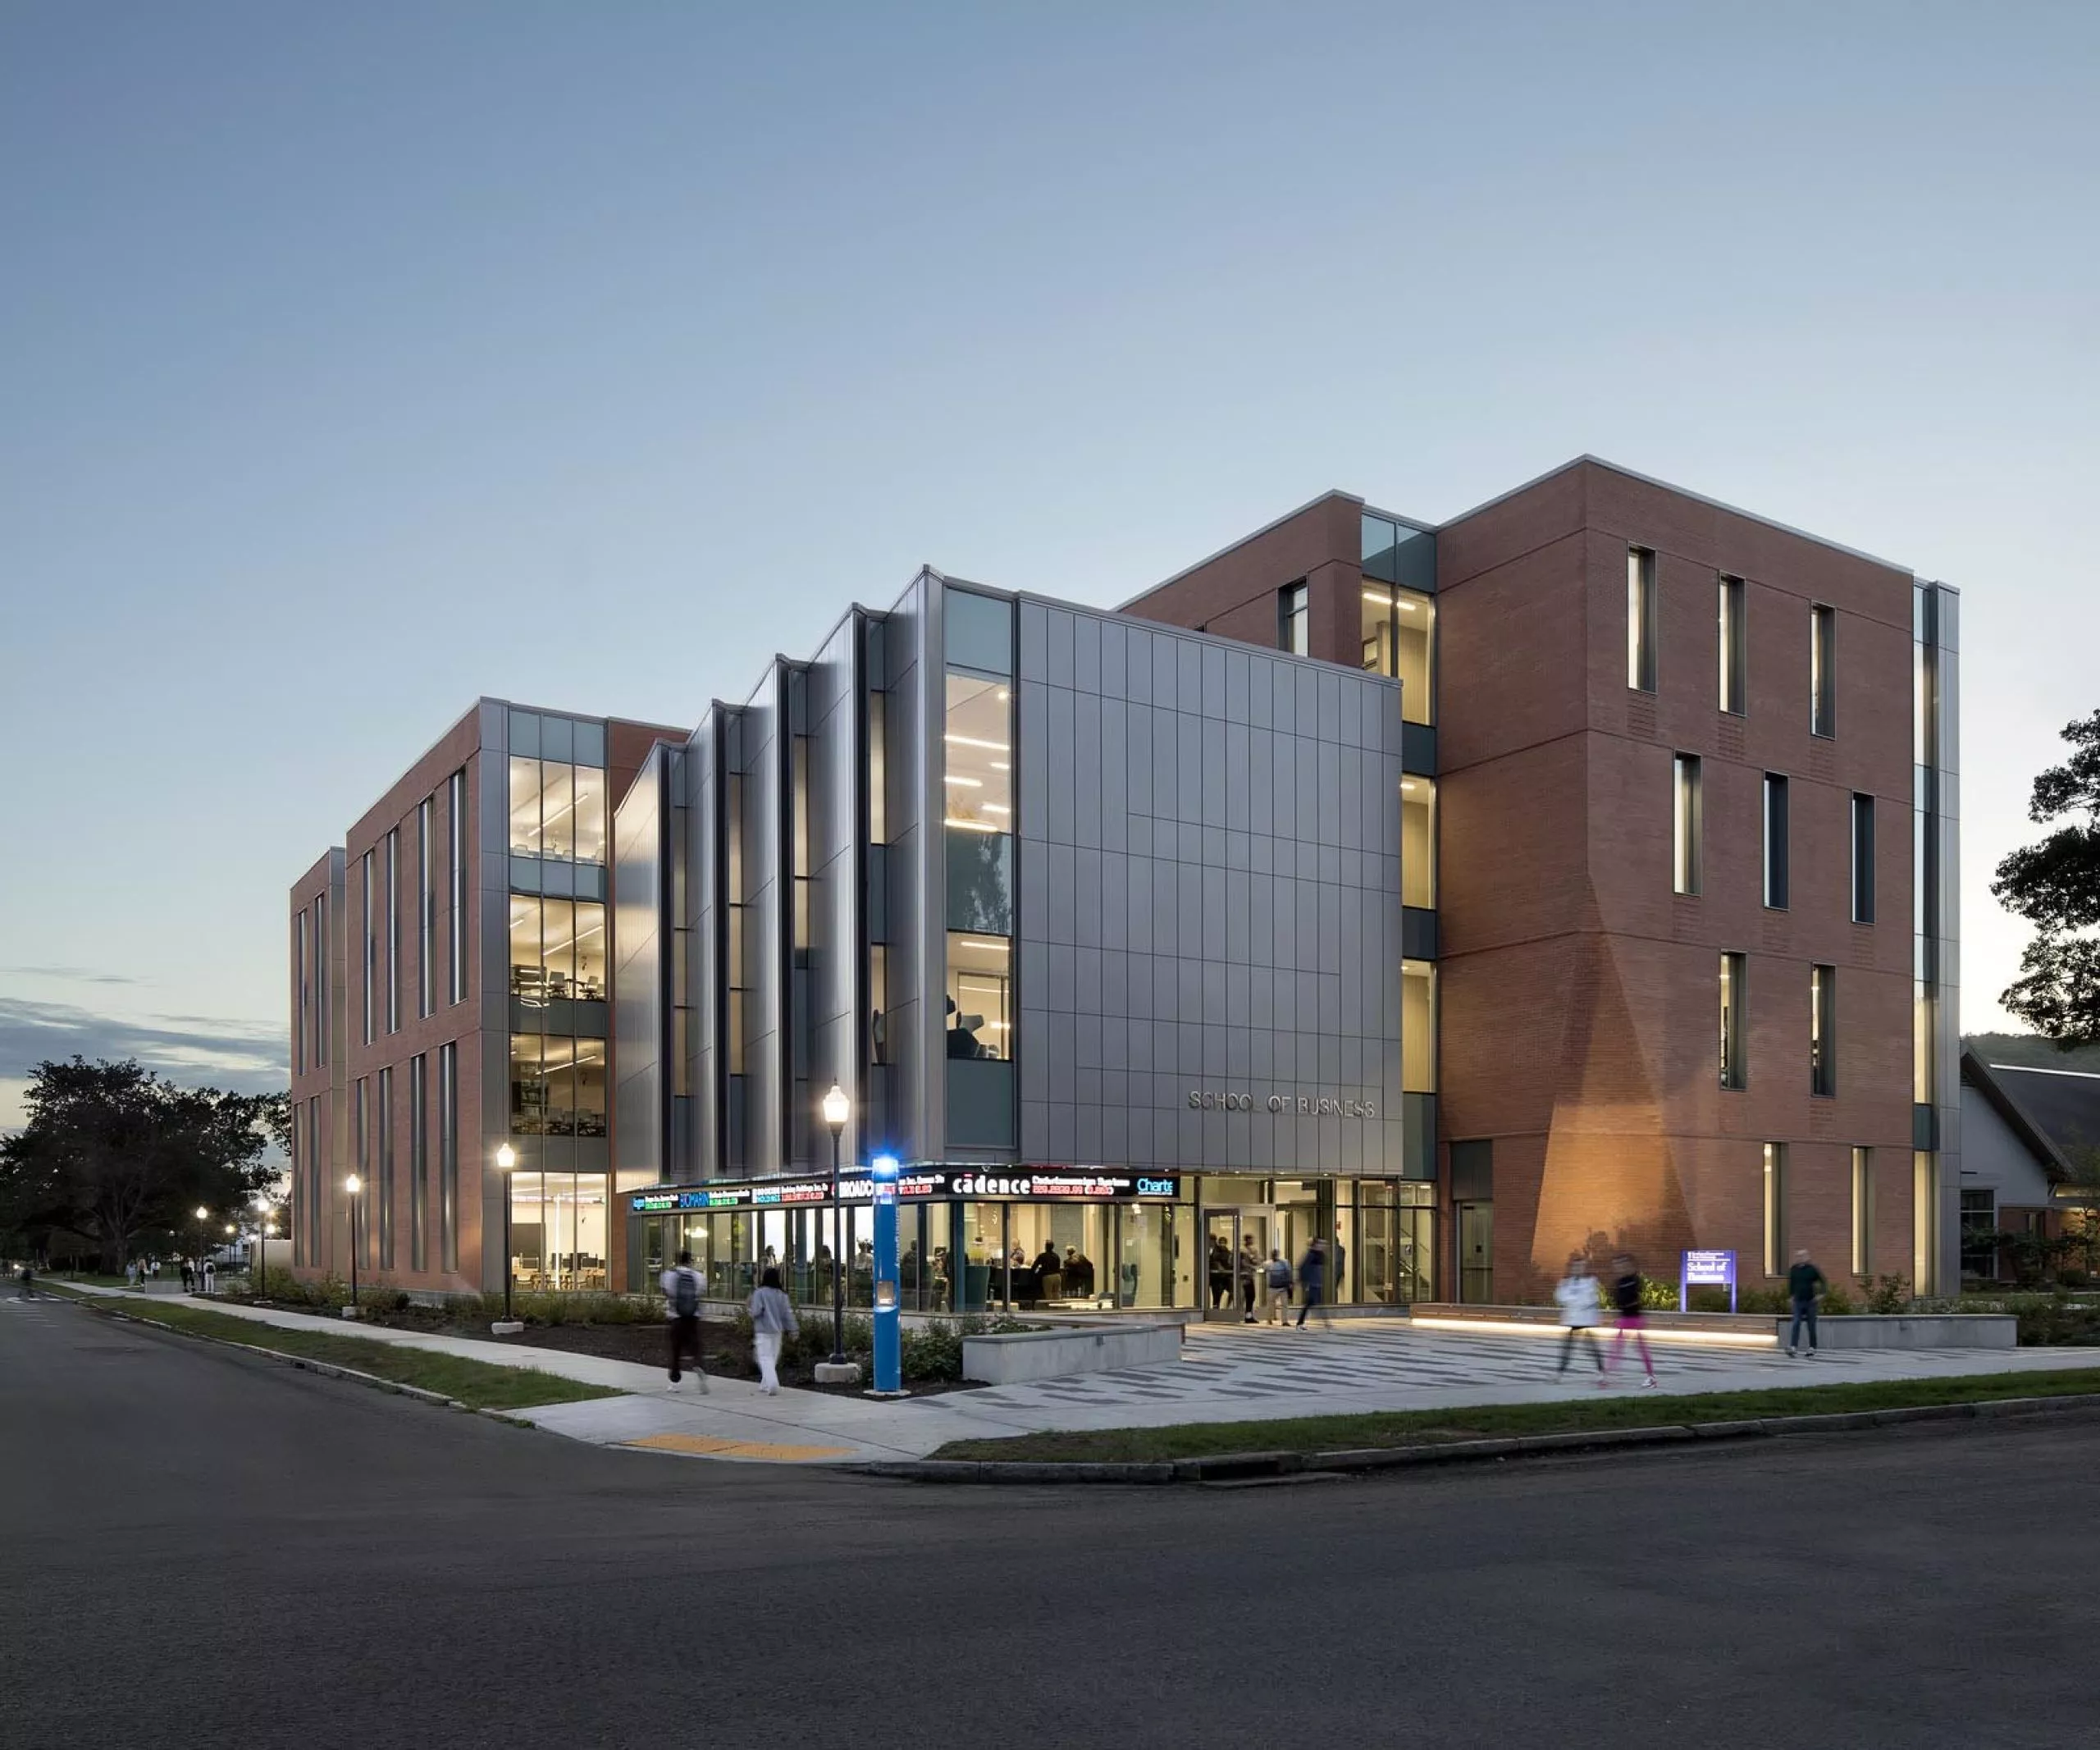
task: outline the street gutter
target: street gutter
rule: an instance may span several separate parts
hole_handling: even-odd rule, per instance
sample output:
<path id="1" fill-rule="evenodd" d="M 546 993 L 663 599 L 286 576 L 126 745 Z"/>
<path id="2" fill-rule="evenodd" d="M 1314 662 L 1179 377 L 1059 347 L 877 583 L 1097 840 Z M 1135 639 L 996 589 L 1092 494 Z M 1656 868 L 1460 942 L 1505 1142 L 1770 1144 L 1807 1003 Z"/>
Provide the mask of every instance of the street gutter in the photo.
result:
<path id="1" fill-rule="evenodd" d="M 1308 1473 L 1356 1474 L 1633 1446 L 1691 1446 L 1723 1441 L 1858 1432 L 1918 1423 L 1963 1423 L 2015 1417 L 2100 1413 L 2100 1393 L 2034 1398 L 1996 1399 L 1914 1407 L 1517 1436 L 1415 1446 L 1309 1452 L 1257 1451 L 1177 1460 L 1138 1461 L 889 1460 L 838 1467 L 865 1475 L 917 1482 L 956 1484 L 1198 1484 L 1287 1477 Z"/>

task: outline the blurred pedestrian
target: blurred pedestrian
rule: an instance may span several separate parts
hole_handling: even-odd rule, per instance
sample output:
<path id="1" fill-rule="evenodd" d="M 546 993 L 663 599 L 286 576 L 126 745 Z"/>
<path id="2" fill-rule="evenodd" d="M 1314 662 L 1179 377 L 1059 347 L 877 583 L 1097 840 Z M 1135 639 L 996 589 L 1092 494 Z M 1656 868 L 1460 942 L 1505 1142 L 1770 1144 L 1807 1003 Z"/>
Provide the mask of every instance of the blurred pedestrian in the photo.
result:
<path id="1" fill-rule="evenodd" d="M 760 1286 L 751 1296 L 747 1309 L 751 1320 L 756 1359 L 761 1374 L 760 1391 L 766 1395 L 778 1395 L 779 1389 L 777 1365 L 784 1336 L 800 1333 L 795 1313 L 782 1288 L 778 1269 L 768 1268 L 764 1273 Z"/>
<path id="2" fill-rule="evenodd" d="M 1644 1388 L 1654 1388 L 1657 1383 L 1649 1349 L 1646 1341 L 1642 1278 L 1631 1254 L 1622 1253 L 1614 1257 L 1611 1298 L 1617 1314 L 1617 1330 L 1609 1361 L 1614 1372 L 1622 1357 L 1628 1334 L 1632 1336 L 1645 1370 Z"/>
<path id="3" fill-rule="evenodd" d="M 710 1390 L 701 1362 L 699 1313 L 705 1284 L 704 1275 L 693 1267 L 690 1250 L 681 1250 L 674 1265 L 663 1273 L 659 1283 L 666 1298 L 669 1323 L 669 1390 L 677 1391 L 682 1379 L 682 1362 L 689 1355 L 698 1389 L 704 1393 Z"/>
<path id="4" fill-rule="evenodd" d="M 203 1293 L 208 1296 L 212 1295 L 215 1288 L 216 1267 L 213 1260 L 208 1257 L 202 1261 L 201 1273 Z"/>
<path id="5" fill-rule="evenodd" d="M 1579 1337 L 1586 1339 L 1590 1355 L 1597 1368 L 1599 1387 L 1604 1387 L 1605 1358 L 1594 1329 L 1604 1316 L 1596 1281 L 1585 1254 L 1576 1253 L 1569 1255 L 1564 1276 L 1554 1291 L 1565 1335 L 1556 1371 L 1564 1375 Z"/>
<path id="6" fill-rule="evenodd" d="M 1262 1273 L 1262 1263 L 1251 1236 L 1243 1236 L 1240 1252 L 1236 1263 L 1236 1273 L 1239 1282 L 1244 1323 L 1257 1323 L 1256 1310 L 1258 1279 Z"/>
<path id="7" fill-rule="evenodd" d="M 1295 1327 L 1303 1329 L 1308 1314 L 1317 1310 L 1322 1327 L 1331 1328 L 1331 1320 L 1325 1300 L 1326 1254 L 1322 1241 L 1316 1237 L 1311 1241 L 1299 1268 L 1299 1283 L 1302 1300 Z"/>
<path id="8" fill-rule="evenodd" d="M 187 1293 L 192 1292 L 195 1286 L 194 1273 L 189 1259 L 185 1258 L 180 1263 L 181 1278 L 184 1291 Z"/>
<path id="9" fill-rule="evenodd" d="M 1799 1341 L 1805 1323 L 1807 1334 L 1807 1355 L 1813 1356 L 1818 1350 L 1818 1311 L 1819 1298 L 1828 1288 L 1828 1282 L 1806 1247 L 1796 1249 L 1787 1277 L 1792 1315 L 1786 1351 L 1791 1358 L 1797 1355 Z"/>

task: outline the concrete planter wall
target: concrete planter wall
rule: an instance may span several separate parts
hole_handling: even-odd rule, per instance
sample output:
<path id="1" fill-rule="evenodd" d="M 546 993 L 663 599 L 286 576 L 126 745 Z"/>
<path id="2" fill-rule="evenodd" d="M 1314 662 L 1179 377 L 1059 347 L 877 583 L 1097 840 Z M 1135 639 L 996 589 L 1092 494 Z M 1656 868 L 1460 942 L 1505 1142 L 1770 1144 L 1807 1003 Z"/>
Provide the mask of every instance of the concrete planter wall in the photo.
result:
<path id="1" fill-rule="evenodd" d="M 1963 1348 L 2010 1350 L 2017 1346 L 2018 1318 L 2011 1314 L 1922 1314 L 1823 1316 L 1819 1321 L 1818 1346 L 1827 1349 L 1938 1349 Z M 1776 1317 L 1774 1323 L 1778 1340 L 1783 1346 L 1792 1323 L 1790 1314 Z"/>
<path id="2" fill-rule="evenodd" d="M 1178 1323 L 1119 1323 L 1084 1327 L 1067 1327 L 1011 1334 L 965 1336 L 963 1374 L 968 1381 L 1000 1384 L 1176 1363 L 1180 1353 L 1181 1328 Z"/>

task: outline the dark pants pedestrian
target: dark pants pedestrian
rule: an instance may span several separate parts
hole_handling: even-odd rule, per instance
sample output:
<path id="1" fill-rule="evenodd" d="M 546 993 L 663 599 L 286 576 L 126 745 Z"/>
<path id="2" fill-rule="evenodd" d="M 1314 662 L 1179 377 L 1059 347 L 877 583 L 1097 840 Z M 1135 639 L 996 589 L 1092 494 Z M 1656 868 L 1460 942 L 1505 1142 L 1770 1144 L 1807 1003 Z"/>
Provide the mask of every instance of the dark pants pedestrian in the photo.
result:
<path id="1" fill-rule="evenodd" d="M 674 1385 L 682 1378 L 683 1359 L 690 1355 L 694 1372 L 701 1372 L 700 1319 L 696 1314 L 675 1316 L 669 1321 L 669 1378 Z"/>
<path id="2" fill-rule="evenodd" d="M 1305 1324 L 1308 1314 L 1317 1311 L 1322 1325 L 1330 1324 L 1330 1318 L 1325 1307 L 1322 1287 L 1317 1283 L 1307 1283 L 1303 1287 L 1302 1303 L 1296 1324 L 1302 1328 Z"/>
<path id="3" fill-rule="evenodd" d="M 1231 1291 L 1231 1277 L 1228 1275 L 1212 1274 L 1209 1279 L 1212 1309 L 1216 1309 L 1227 1305 Z"/>
<path id="4" fill-rule="evenodd" d="M 1254 1272 L 1250 1268 L 1242 1277 L 1241 1292 L 1244 1320 L 1249 1323 L 1255 1322 L 1255 1313 L 1257 1291 Z"/>
<path id="5" fill-rule="evenodd" d="M 1605 1359 L 1602 1348 L 1593 1327 L 1570 1325 L 1567 1329 L 1557 1372 L 1564 1373 L 1574 1352 L 1577 1336 L 1586 1338 L 1590 1354 L 1600 1373 L 1605 1370 Z"/>
<path id="6" fill-rule="evenodd" d="M 1815 1298 L 1796 1298 L 1792 1303 L 1792 1319 L 1787 1346 L 1791 1354 L 1797 1348 L 1803 1325 L 1806 1321 L 1808 1339 L 1807 1347 L 1810 1353 L 1815 1352 L 1818 1343 L 1818 1309 Z"/>

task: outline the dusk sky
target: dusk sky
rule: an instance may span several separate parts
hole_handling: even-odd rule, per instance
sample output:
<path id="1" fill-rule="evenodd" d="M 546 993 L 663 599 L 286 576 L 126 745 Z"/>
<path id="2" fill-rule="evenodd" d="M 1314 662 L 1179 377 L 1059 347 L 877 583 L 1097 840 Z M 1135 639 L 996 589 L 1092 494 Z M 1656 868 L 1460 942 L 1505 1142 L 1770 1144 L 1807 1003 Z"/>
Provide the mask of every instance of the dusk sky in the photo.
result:
<path id="1" fill-rule="evenodd" d="M 81 1050 L 249 1089 L 285 1084 L 286 888 L 478 694 L 678 723 L 748 690 L 774 651 L 806 652 L 850 601 L 890 601 L 922 562 L 998 584 L 1110 605 L 1331 487 L 1436 521 L 1586 451 L 1902 564 L 1962 588 L 1965 1026 L 1993 1027 L 2025 934 L 1987 892 L 2063 724 L 2100 706 L 2090 534 L 2100 429 L 2100 8 L 2089 4 L 795 6 L 7 1 L 0 6 L 0 703 L 12 822 L 0 921 L 0 1125 L 35 1060 Z"/>

